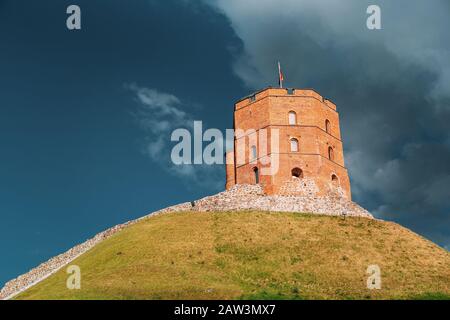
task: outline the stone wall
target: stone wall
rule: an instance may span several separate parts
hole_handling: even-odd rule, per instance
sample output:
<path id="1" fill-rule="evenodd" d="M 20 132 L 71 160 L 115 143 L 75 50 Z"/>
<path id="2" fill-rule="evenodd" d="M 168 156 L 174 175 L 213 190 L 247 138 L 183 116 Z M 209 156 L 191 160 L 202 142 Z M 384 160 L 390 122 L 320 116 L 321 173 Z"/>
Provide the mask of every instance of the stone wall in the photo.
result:
<path id="1" fill-rule="evenodd" d="M 340 215 L 373 218 L 371 214 L 358 205 L 342 197 L 334 195 L 319 197 L 312 195 L 313 193 L 306 192 L 302 195 L 266 195 L 260 185 L 235 185 L 229 190 L 192 202 L 188 202 L 169 207 L 155 212 L 138 219 L 115 226 L 100 233 L 85 242 L 74 247 L 66 252 L 55 257 L 13 280 L 9 281 L 0 292 L 0 299 L 8 299 L 23 291 L 48 277 L 100 242 L 108 238 L 126 227 L 146 218 L 165 213 L 183 211 L 229 211 L 256 210 L 278 212 L 302 212 L 329 215 Z"/>
<path id="2" fill-rule="evenodd" d="M 256 210 L 276 212 L 299 212 L 329 215 L 341 215 L 374 218 L 369 212 L 353 202 L 339 195 L 339 192 L 331 193 L 327 196 L 315 196 L 313 192 L 307 187 L 312 187 L 308 184 L 303 195 L 265 195 L 260 185 L 235 185 L 230 190 L 211 196 L 196 201 L 192 211 L 227 211 L 250 210 Z"/>
<path id="3" fill-rule="evenodd" d="M 291 177 L 290 179 L 285 181 L 280 187 L 279 191 L 279 195 L 292 196 L 316 196 L 319 190 L 316 184 L 314 179 L 308 178 L 303 178 Z"/>

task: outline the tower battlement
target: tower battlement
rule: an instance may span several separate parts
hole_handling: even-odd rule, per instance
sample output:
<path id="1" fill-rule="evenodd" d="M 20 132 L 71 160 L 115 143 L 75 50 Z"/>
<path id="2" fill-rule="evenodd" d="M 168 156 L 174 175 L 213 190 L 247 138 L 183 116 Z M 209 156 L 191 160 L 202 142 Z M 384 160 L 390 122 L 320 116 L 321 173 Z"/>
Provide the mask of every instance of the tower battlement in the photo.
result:
<path id="1" fill-rule="evenodd" d="M 267 194 L 300 195 L 337 195 L 350 199 L 351 195 L 350 182 L 344 161 L 343 148 L 340 131 L 339 116 L 335 104 L 312 89 L 266 88 L 237 101 L 234 108 L 234 128 L 236 133 L 234 139 L 234 150 L 227 153 L 226 158 L 226 188 L 229 189 L 237 184 L 260 184 Z M 278 169 L 271 174 L 262 174 L 267 164 L 267 159 L 278 158 Z M 269 138 L 267 145 L 261 145 L 260 141 L 254 139 L 262 129 L 268 132 Z M 277 133 L 278 141 L 274 144 L 273 138 L 275 129 Z M 235 161 L 238 157 L 242 161 Z"/>
<path id="2" fill-rule="evenodd" d="M 301 97 L 308 98 L 313 98 L 318 100 L 324 103 L 329 107 L 334 110 L 336 110 L 336 105 L 332 101 L 325 98 L 313 89 L 307 89 L 285 88 L 276 88 L 268 87 L 245 97 L 239 100 L 235 104 L 235 110 L 242 108 L 249 104 L 268 97 L 287 96 Z"/>

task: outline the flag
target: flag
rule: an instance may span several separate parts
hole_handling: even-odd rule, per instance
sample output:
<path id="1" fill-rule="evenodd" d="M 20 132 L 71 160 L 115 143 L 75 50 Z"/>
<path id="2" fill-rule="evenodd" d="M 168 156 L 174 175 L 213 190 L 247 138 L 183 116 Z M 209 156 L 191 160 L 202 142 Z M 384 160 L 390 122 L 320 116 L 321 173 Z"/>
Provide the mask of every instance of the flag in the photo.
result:
<path id="1" fill-rule="evenodd" d="M 281 89 L 283 86 L 283 81 L 284 79 L 283 74 L 281 70 L 280 62 L 278 62 L 278 66 L 279 78 L 279 85 Z"/>

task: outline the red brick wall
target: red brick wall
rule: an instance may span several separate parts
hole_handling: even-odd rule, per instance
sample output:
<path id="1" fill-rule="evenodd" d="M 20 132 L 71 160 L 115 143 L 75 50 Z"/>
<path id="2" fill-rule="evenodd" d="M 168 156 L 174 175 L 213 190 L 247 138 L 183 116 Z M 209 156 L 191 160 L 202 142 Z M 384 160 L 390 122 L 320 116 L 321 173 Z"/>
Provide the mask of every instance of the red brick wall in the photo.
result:
<path id="1" fill-rule="evenodd" d="M 305 178 L 313 179 L 319 190 L 318 195 L 325 195 L 333 191 L 336 185 L 331 182 L 331 177 L 334 173 L 338 178 L 339 186 L 349 199 L 351 198 L 350 184 L 347 171 L 344 163 L 343 147 L 340 134 L 339 117 L 334 103 L 325 99 L 313 90 L 295 90 L 293 94 L 288 94 L 287 89 L 273 89 L 269 88 L 256 93 L 253 99 L 247 98 L 237 102 L 235 106 L 235 129 L 249 130 L 254 128 L 257 137 L 260 130 L 264 129 L 268 130 L 269 144 L 266 152 L 261 152 L 260 142 L 257 144 L 258 158 L 255 162 L 249 157 L 251 144 L 248 135 L 236 135 L 235 140 L 235 157 L 244 156 L 245 162 L 227 165 L 227 190 L 235 184 L 255 184 L 254 168 L 258 166 L 260 174 L 264 166 L 260 160 L 265 159 L 270 155 L 278 154 L 280 163 L 278 172 L 272 176 L 266 176 L 260 175 L 260 183 L 268 194 L 278 193 L 292 178 L 291 170 L 296 167 L 301 169 Z M 274 129 L 279 129 L 279 151 L 270 144 L 270 131 Z M 299 152 L 290 152 L 290 138 L 296 138 L 299 142 Z M 288 115 L 290 111 L 295 111 L 297 120 L 295 125 L 289 125 Z M 330 146 L 333 151 L 334 159 L 330 161 L 328 150 Z M 329 132 L 326 132 L 326 119 L 330 123 Z M 237 147 L 243 141 L 244 150 Z M 233 153 L 226 158 L 233 159 Z M 241 154 L 245 150 L 245 155 Z"/>

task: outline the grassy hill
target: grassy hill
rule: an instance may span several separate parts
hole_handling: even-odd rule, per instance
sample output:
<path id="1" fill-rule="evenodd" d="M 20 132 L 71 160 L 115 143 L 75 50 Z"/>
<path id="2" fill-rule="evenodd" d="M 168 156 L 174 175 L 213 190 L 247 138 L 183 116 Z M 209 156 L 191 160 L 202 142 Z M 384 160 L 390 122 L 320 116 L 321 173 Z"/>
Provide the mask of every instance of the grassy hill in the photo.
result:
<path id="1" fill-rule="evenodd" d="M 450 297 L 450 253 L 416 234 L 394 223 L 358 218 L 348 218 L 288 213 L 243 212 L 217 213 L 195 213 L 186 212 L 165 214 L 146 219 L 123 230 L 98 245 L 71 263 L 81 267 L 81 290 L 67 290 L 66 285 L 67 274 L 65 268 L 15 298 L 21 299 L 265 299 L 425 299 Z M 367 277 L 366 270 L 372 263 L 381 267 L 382 290 L 369 290 L 366 286 Z"/>

